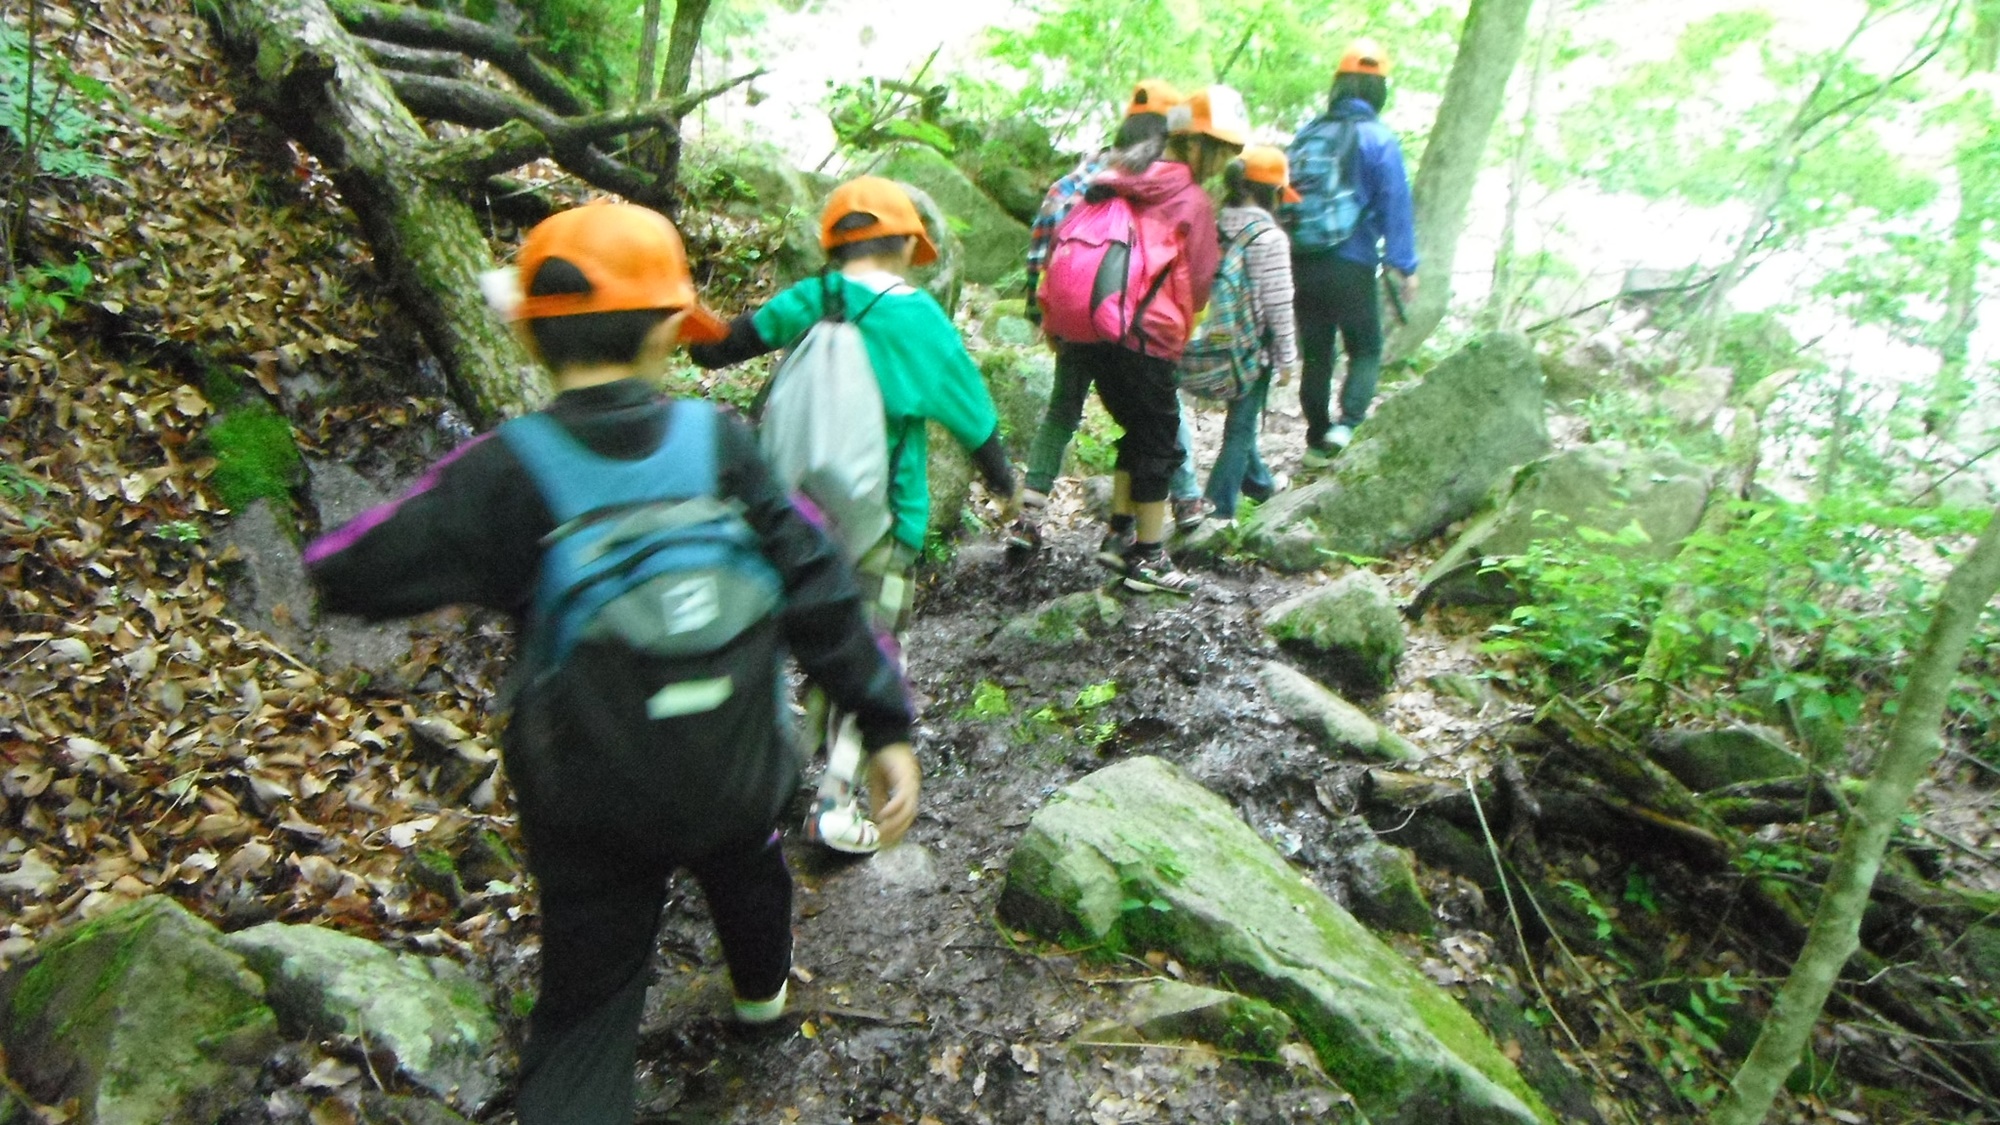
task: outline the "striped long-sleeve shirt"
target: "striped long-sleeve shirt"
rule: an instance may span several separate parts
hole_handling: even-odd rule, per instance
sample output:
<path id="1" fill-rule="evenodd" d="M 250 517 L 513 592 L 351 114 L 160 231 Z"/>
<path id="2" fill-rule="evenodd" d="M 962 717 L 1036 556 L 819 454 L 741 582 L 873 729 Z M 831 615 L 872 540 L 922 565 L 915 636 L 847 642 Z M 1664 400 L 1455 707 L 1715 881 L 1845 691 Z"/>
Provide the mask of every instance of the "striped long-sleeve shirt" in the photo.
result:
<path id="1" fill-rule="evenodd" d="M 1270 342 L 1266 358 L 1280 369 L 1297 365 L 1299 357 L 1294 309 L 1294 289 L 1289 238 L 1268 213 L 1257 207 L 1226 207 L 1219 213 L 1218 226 L 1224 243 L 1233 242 L 1250 223 L 1260 219 L 1264 228 L 1246 247 L 1248 271 L 1260 337 Z"/>

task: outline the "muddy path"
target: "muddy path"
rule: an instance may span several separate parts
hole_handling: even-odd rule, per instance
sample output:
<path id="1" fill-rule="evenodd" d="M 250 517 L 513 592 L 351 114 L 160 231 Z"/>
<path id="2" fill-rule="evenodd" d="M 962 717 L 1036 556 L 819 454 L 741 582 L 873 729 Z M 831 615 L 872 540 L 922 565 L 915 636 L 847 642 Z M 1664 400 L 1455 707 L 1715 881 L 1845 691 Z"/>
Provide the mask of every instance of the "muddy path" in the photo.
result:
<path id="1" fill-rule="evenodd" d="M 790 843 L 799 888 L 793 1006 L 777 1028 L 748 1035 L 726 1022 L 727 986 L 698 895 L 684 880 L 670 901 L 641 1049 L 642 1121 L 961 1122 L 1274 1122 L 1334 1120 L 1344 1097 L 1308 1059 L 1241 1060 L 1190 1047 L 1094 1045 L 1093 1025 L 1117 1019 L 1133 985 L 1192 974 L 1161 957 L 1105 959 L 1012 935 L 995 915 L 1009 855 L 1033 812 L 1060 786 L 1128 754 L 1160 755 L 1234 802 L 1249 823 L 1337 901 L 1348 894 L 1340 858 L 1361 763 L 1331 759 L 1265 704 L 1257 669 L 1280 654 L 1258 625 L 1258 613 L 1301 587 L 1247 566 L 1223 564 L 1193 598 L 1118 594 L 1125 618 L 1117 628 L 1055 653 L 1024 653 L 992 641 L 1007 620 L 1053 598 L 1105 586 L 1106 573 L 1088 559 L 1100 534 L 1065 481 L 1048 549 L 1030 566 L 1011 565 L 991 544 L 971 543 L 931 576 L 908 640 L 911 676 L 923 704 L 918 740 L 926 771 L 922 814 L 906 845 L 858 862 Z M 1466 646 L 1419 626 L 1403 669 L 1411 689 L 1391 691 L 1374 708 L 1452 768 L 1486 723 L 1468 704 L 1448 712 L 1422 684 L 1433 672 L 1471 667 Z M 1447 924 L 1440 937 L 1487 922 L 1477 890 L 1446 876 L 1429 886 Z M 1426 956 L 1415 939 L 1400 939 L 1412 956 Z"/>

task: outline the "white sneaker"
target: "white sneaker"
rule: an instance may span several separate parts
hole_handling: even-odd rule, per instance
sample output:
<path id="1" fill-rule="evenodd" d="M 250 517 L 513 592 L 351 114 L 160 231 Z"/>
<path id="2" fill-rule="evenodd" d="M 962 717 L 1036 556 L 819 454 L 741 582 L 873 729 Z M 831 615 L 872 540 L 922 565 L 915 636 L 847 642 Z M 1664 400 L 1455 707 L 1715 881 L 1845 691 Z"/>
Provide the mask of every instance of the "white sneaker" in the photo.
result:
<path id="1" fill-rule="evenodd" d="M 1327 443 L 1337 449 L 1344 449 L 1352 442 L 1354 431 L 1353 427 L 1343 424 L 1337 424 L 1329 430 L 1326 439 Z"/>
<path id="2" fill-rule="evenodd" d="M 845 854 L 867 855 L 881 849 L 879 828 L 861 811 L 857 801 L 850 797 L 844 802 L 822 796 L 819 809 L 808 817 L 805 824 L 805 832 L 809 840 Z"/>

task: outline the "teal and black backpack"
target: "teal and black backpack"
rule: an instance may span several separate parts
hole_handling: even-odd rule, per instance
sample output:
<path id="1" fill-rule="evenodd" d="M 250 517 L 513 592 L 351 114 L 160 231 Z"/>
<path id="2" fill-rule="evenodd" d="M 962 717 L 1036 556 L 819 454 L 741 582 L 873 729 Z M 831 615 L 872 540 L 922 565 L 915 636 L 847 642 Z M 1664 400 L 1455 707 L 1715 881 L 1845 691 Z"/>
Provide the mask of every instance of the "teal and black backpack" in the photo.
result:
<path id="1" fill-rule="evenodd" d="M 1178 388 L 1196 396 L 1228 401 L 1243 397 L 1263 374 L 1261 369 L 1266 348 L 1265 335 L 1259 326 L 1248 262 L 1248 247 L 1259 235 L 1272 228 L 1268 219 L 1254 218 L 1224 244 L 1206 313 L 1192 334 L 1175 370 Z"/>
<path id="2" fill-rule="evenodd" d="M 680 844 L 717 843 L 766 823 L 796 781 L 798 763 L 781 729 L 784 648 L 777 615 L 783 600 L 783 580 L 764 554 L 740 502 L 720 494 L 717 410 L 707 401 L 681 400 L 661 405 L 669 414 L 662 444 L 649 456 L 628 462 L 596 455 L 545 413 L 527 415 L 505 423 L 498 431 L 531 476 L 558 524 L 548 535 L 513 683 L 508 768 L 524 812 L 538 827 L 599 825 L 607 815 L 633 817 L 641 825 L 672 817 Z"/>

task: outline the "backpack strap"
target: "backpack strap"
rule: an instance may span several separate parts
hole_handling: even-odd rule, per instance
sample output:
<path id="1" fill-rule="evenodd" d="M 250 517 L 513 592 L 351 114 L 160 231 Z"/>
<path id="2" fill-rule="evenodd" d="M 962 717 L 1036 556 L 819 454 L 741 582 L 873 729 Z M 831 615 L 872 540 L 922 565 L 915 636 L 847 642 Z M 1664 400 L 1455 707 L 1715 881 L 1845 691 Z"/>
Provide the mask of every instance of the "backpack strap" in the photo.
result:
<path id="1" fill-rule="evenodd" d="M 712 404 L 702 400 L 676 400 L 662 404 L 666 434 L 656 449 L 644 458 L 628 461 L 596 455 L 546 412 L 535 412 L 504 423 L 499 432 L 529 472 L 558 526 L 544 542 L 566 537 L 579 520 L 663 500 L 680 500 L 715 496 L 718 480 L 717 449 L 718 417 Z"/>

